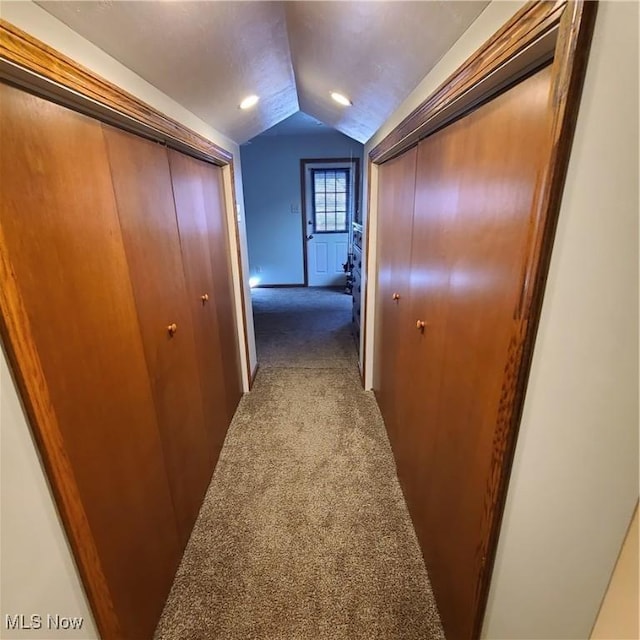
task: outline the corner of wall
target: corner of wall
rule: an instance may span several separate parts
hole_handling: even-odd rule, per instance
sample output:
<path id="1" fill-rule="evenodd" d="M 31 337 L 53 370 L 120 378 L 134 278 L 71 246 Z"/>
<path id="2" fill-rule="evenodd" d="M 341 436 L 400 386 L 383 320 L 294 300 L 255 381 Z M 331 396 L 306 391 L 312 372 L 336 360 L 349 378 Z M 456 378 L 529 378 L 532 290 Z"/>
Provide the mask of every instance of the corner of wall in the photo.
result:
<path id="1" fill-rule="evenodd" d="M 0 347 L 0 519 L 2 526 L 0 557 L 1 563 L 0 637 L 8 638 L 47 637 L 97 639 L 98 635 L 95 624 L 53 497 L 7 362 L 4 349 Z M 80 631 L 57 632 L 46 628 L 47 615 L 82 619 Z M 31 616 L 40 616 L 43 631 L 14 630 L 9 629 L 9 619 L 21 614 L 25 616 L 28 623 L 32 621 Z"/>
<path id="2" fill-rule="evenodd" d="M 638 506 L 636 502 L 635 512 L 623 544 L 591 635 L 591 640 L 609 640 L 613 638 L 620 640 L 634 640 L 640 637 L 640 630 L 639 549 Z"/>

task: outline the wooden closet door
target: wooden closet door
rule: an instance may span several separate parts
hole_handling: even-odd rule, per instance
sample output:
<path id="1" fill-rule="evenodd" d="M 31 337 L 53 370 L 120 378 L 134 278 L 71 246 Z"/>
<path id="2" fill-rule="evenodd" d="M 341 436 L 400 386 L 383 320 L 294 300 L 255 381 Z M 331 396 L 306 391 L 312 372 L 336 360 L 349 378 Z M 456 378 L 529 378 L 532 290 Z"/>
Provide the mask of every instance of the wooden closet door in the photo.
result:
<path id="1" fill-rule="evenodd" d="M 432 211 L 445 192 L 456 199 L 455 214 L 446 220 L 441 253 L 425 240 L 432 231 L 425 229 L 424 255 L 431 254 L 429 272 L 448 274 L 442 285 L 447 300 L 440 309 L 433 309 L 433 301 L 425 290 L 423 301 L 428 336 L 430 323 L 443 326 L 434 335 L 440 345 L 431 352 L 441 370 L 437 389 L 432 392 L 438 396 L 436 439 L 428 462 L 431 468 L 424 509 L 425 557 L 447 637 L 451 640 L 471 638 L 476 622 L 497 479 L 492 466 L 494 453 L 506 445 L 499 424 L 501 395 L 510 392 L 511 381 L 504 375 L 509 366 L 526 263 L 531 253 L 530 230 L 535 221 L 534 198 L 548 135 L 548 108 L 551 70 L 549 66 L 420 144 L 420 163 L 430 163 L 433 156 L 443 157 L 443 174 L 429 186 L 419 185 L 419 200 L 425 211 Z"/>
<path id="2" fill-rule="evenodd" d="M 159 434 L 113 192 L 105 143 L 99 123 L 62 107 L 2 84 L 0 90 L 3 122 L 0 135 L 2 187 L 0 217 L 7 254 L 29 318 L 35 344 L 47 381 L 48 391 L 64 440 L 64 452 L 70 461 L 123 635 L 128 638 L 150 638 L 161 612 L 180 558 L 180 547 Z M 22 372 L 25 384 L 29 384 L 28 372 Z"/>
<path id="3" fill-rule="evenodd" d="M 242 388 L 239 344 L 233 292 L 228 229 L 221 168 L 204 162 L 199 162 L 203 178 L 204 200 L 212 264 L 214 286 L 226 396 L 226 406 L 227 424 L 231 422 L 242 394 Z"/>
<path id="4" fill-rule="evenodd" d="M 208 444 L 205 426 L 191 311 L 184 276 L 167 153 L 164 147 L 128 133 L 103 125 L 120 222 L 138 314 L 147 365 L 151 381 L 167 471 L 182 543 L 185 547 L 198 513 L 213 470 L 213 455 Z M 167 328 L 174 323 L 178 329 L 172 334 Z"/>
<path id="5" fill-rule="evenodd" d="M 455 165 L 455 159 L 447 147 L 447 138 L 445 132 L 439 132 L 430 137 L 428 145 L 422 144 L 418 147 L 413 227 L 410 243 L 411 256 L 408 300 L 402 309 L 400 334 L 404 337 L 400 345 L 399 387 L 402 399 L 398 404 L 398 420 L 404 427 L 401 448 L 404 452 L 399 477 L 427 563 L 436 562 L 430 543 L 432 523 L 426 519 L 426 494 L 433 481 L 434 453 L 437 430 L 444 427 L 438 423 L 444 350 L 445 322 L 451 263 L 450 228 L 456 221 L 460 180 Z"/>
<path id="6" fill-rule="evenodd" d="M 205 422 L 211 450 L 216 461 L 223 443 L 228 425 L 227 416 L 226 393 L 217 311 L 217 294 L 214 287 L 202 174 L 199 161 L 173 150 L 168 151 L 184 270 L 194 328 L 203 401 Z"/>
<path id="7" fill-rule="evenodd" d="M 413 217 L 417 148 L 413 147 L 400 156 L 385 163 L 379 167 L 378 214 L 380 222 L 378 233 L 378 285 L 376 309 L 376 330 L 373 378 L 373 388 L 385 422 L 400 474 L 407 469 L 402 463 L 404 439 L 402 433 L 404 426 L 399 419 L 398 413 L 403 402 L 403 388 L 406 382 L 405 369 L 406 350 L 402 346 L 413 334 L 408 333 L 402 318 L 409 304 L 409 289 L 411 236 Z"/>

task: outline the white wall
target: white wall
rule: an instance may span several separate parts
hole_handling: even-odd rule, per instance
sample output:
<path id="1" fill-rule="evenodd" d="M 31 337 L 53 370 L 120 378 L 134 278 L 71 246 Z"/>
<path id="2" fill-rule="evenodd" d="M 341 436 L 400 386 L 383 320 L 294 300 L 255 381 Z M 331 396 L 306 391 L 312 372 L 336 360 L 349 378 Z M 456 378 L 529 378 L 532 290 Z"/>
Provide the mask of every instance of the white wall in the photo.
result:
<path id="1" fill-rule="evenodd" d="M 482 638 L 495 639 L 588 638 L 638 498 L 638 3 L 601 2 L 598 17 L 535 350 Z M 492 2 L 403 105 L 364 148 L 366 154 L 517 10 L 521 3 Z M 369 288 L 367 359 L 372 362 L 374 301 Z M 366 262 L 371 275 L 375 269 L 375 254 Z M 371 371 L 368 367 L 367 386 L 371 385 Z"/>
<path id="2" fill-rule="evenodd" d="M 300 160 L 312 158 L 359 158 L 362 166 L 362 144 L 337 132 L 302 135 L 261 135 L 241 147 L 250 274 L 260 278 L 260 284 L 303 284 L 304 278 L 302 232 L 303 218 L 301 195 Z"/>
<path id="3" fill-rule="evenodd" d="M 0 487 L 1 509 L 0 576 L 0 638 L 98 638 L 96 629 L 47 481 L 8 367 L 3 350 L 0 355 Z M 38 630 L 13 631 L 7 627 L 6 615 L 24 614 L 29 623 L 32 615 L 41 616 L 42 628 Z M 83 617 L 82 629 L 71 633 L 48 628 L 47 615 L 69 617 Z"/>
<path id="4" fill-rule="evenodd" d="M 487 638 L 587 638 L 592 627 L 638 495 L 637 331 L 638 311 L 638 147 L 638 5 L 634 3 L 601 2 L 572 158 L 570 165 L 506 509 L 483 635 Z M 24 449 L 24 461 L 3 471 L 2 519 L 3 557 L 11 553 L 13 570 L 3 564 L 3 589 L 30 608 L 77 607 L 78 615 L 87 610 L 59 522 L 44 511 L 54 506 L 42 486 L 29 490 L 31 497 L 20 493 L 24 476 L 42 473 L 32 442 L 17 443 L 11 433 L 28 434 L 23 417 L 4 408 L 17 402 L 15 390 L 2 377 L 2 461 Z M 238 203 L 243 207 L 238 149 L 188 112 L 31 3 L 1 3 L 2 16 L 235 153 Z M 521 3 L 493 2 L 367 145 L 366 153 L 516 11 Z M 8 535 L 6 505 L 14 499 L 28 514 L 38 499 L 50 526 L 28 526 L 30 535 Z M 40 548 L 58 550 L 54 568 L 39 566 L 27 582 L 20 567 L 28 567 Z M 371 362 L 373 334 L 369 323 L 367 353 Z M 370 290 L 367 321 L 371 324 L 374 301 Z M 46 584 L 41 575 L 50 576 L 45 589 L 36 595 L 32 590 Z M 376 258 L 369 256 L 370 274 Z"/>
<path id="5" fill-rule="evenodd" d="M 640 636 L 640 599 L 639 576 L 640 563 L 639 550 L 639 530 L 638 505 L 624 542 L 613 574 L 591 635 L 591 640 L 637 640 Z"/>
<path id="6" fill-rule="evenodd" d="M 253 371 L 257 362 L 254 339 L 250 292 L 248 284 L 248 267 L 243 205 L 243 185 L 240 152 L 237 144 L 200 119 L 175 101 L 94 45 L 73 31 L 63 23 L 29 0 L 14 1 L 0 0 L 0 17 L 44 42 L 165 114 L 180 122 L 233 154 L 236 202 L 238 209 L 229 213 L 230 231 L 234 229 L 234 217 L 238 219 L 240 262 L 235 250 L 231 251 L 232 268 L 240 336 L 244 333 L 240 325 L 242 317 L 241 303 L 243 299 L 248 311 L 247 315 L 249 342 L 249 362 L 245 356 L 245 348 L 241 349 L 243 378 L 246 390 L 247 371 Z M 245 277 L 241 287 L 239 275 L 241 268 Z M 236 245 L 234 233 L 230 240 Z"/>
<path id="7" fill-rule="evenodd" d="M 638 497 L 638 3 L 604 2 L 600 5 L 553 253 L 496 562 L 484 632 L 486 638 L 588 638 Z"/>

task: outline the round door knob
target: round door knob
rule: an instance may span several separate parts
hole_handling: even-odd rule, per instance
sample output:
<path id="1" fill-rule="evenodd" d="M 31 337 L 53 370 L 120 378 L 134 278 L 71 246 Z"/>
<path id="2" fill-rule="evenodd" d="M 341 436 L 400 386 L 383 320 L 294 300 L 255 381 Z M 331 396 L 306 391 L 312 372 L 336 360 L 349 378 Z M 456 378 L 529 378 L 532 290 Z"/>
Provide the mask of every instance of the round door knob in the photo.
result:
<path id="1" fill-rule="evenodd" d="M 416 324 L 416 328 L 421 331 L 423 331 L 426 325 L 425 326 L 425 321 L 419 320 L 417 320 Z"/>
<path id="2" fill-rule="evenodd" d="M 307 240 L 313 239 L 314 236 L 311 234 L 307 236 Z"/>
<path id="3" fill-rule="evenodd" d="M 396 293 L 393 293 L 392 298 L 392 300 L 397 301 L 400 299 L 400 294 Z"/>
<path id="4" fill-rule="evenodd" d="M 208 293 L 207 295 L 206 293 L 202 295 L 201 298 L 203 304 L 207 302 L 209 299 Z"/>
<path id="5" fill-rule="evenodd" d="M 176 323 L 171 323 L 167 328 L 169 335 L 172 336 L 176 333 L 177 329 L 177 327 Z"/>

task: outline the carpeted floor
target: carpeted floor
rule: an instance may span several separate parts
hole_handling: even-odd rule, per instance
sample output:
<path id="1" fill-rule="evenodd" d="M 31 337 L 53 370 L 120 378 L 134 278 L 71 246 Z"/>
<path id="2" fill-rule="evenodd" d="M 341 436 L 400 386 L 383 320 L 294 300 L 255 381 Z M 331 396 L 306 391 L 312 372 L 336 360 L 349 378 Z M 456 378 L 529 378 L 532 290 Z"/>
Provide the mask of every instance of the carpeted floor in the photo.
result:
<path id="1" fill-rule="evenodd" d="M 258 289 L 253 292 L 259 371 L 253 390 L 243 398 L 231 426 L 213 478 L 156 633 L 156 640 L 218 639 L 231 640 L 277 640 L 440 639 L 444 637 L 418 545 L 397 480 L 393 460 L 374 395 L 361 389 L 355 345 L 349 331 L 351 297 L 330 289 Z"/>

